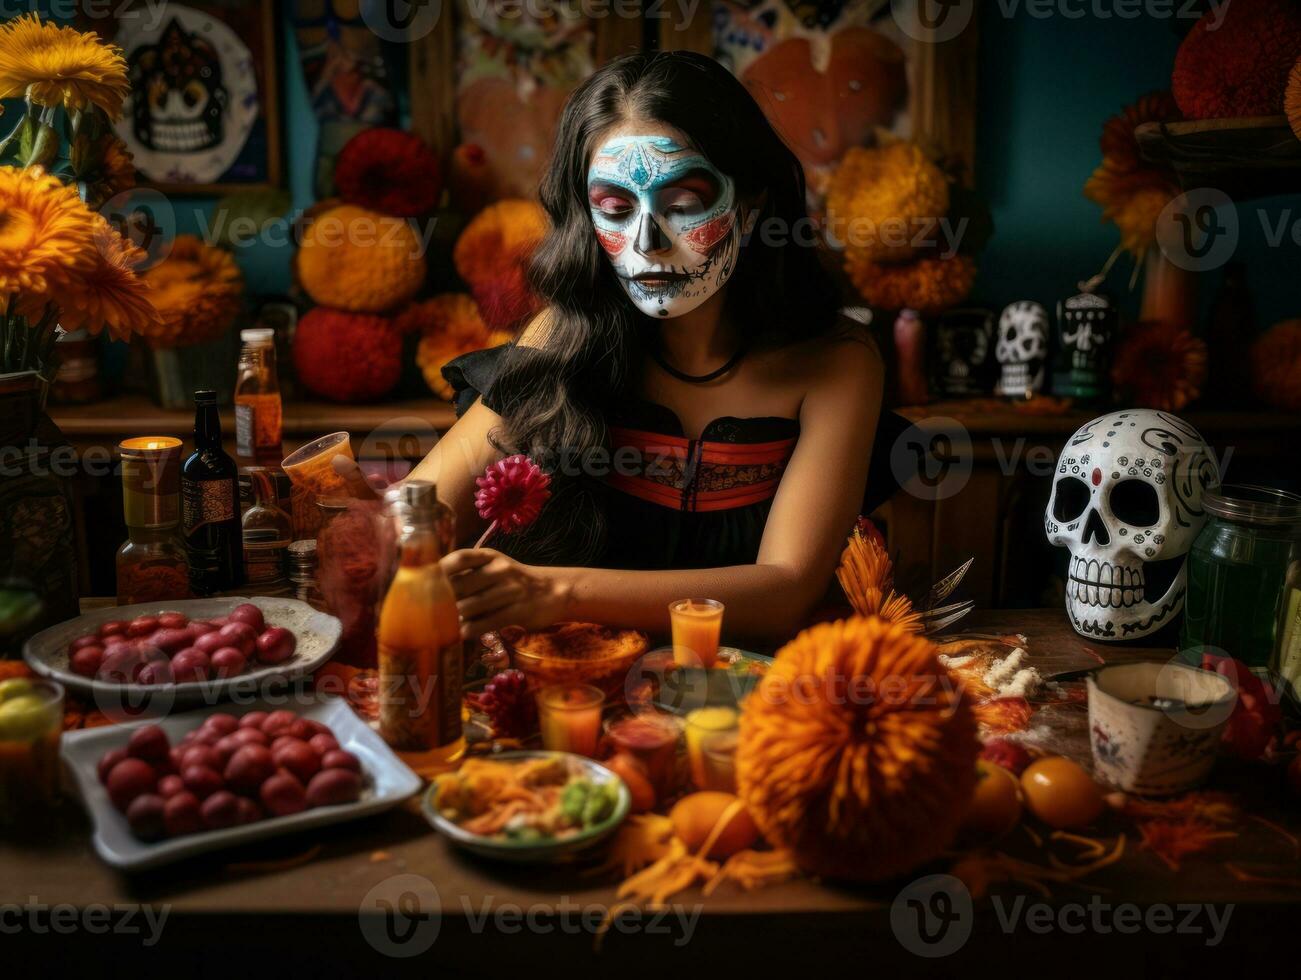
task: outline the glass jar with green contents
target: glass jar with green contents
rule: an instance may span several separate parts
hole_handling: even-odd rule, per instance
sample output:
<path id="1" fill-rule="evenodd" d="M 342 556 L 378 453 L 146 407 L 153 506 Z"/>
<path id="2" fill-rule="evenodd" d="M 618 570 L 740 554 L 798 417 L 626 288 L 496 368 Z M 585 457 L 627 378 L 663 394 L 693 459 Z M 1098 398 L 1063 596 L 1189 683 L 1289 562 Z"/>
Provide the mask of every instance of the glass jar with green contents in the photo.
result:
<path id="1" fill-rule="evenodd" d="M 1301 557 L 1301 497 L 1284 491 L 1259 486 L 1231 485 L 1203 493 L 1203 504 L 1209 519 L 1194 542 L 1187 560 L 1187 595 L 1179 648 L 1187 660 L 1199 661 L 1203 652 L 1232 656 L 1258 672 L 1266 671 L 1275 647 L 1276 629 L 1283 611 L 1280 606 L 1289 572 Z"/>

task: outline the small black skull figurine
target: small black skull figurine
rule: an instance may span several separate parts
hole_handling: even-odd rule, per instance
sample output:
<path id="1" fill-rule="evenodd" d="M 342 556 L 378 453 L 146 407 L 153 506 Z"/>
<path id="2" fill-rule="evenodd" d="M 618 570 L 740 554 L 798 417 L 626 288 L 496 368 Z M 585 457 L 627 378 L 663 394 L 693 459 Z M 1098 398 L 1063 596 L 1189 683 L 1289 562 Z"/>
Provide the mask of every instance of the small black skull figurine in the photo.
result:
<path id="1" fill-rule="evenodd" d="M 1057 313 L 1057 344 L 1052 381 L 1054 394 L 1086 401 L 1099 400 L 1110 391 L 1110 372 L 1113 342 L 1117 332 L 1119 313 L 1107 295 L 1086 290 L 1059 302 Z"/>
<path id="2" fill-rule="evenodd" d="M 960 398 L 988 395 L 992 389 L 996 365 L 994 354 L 995 321 L 992 311 L 980 309 L 957 309 L 941 314 L 934 330 L 935 346 L 933 353 L 933 388 L 941 397 Z"/>
<path id="3" fill-rule="evenodd" d="M 1017 398 L 1027 398 L 1042 391 L 1044 386 L 1049 330 L 1048 314 L 1041 304 L 1031 301 L 1020 301 L 1008 305 L 1003 311 L 999 322 L 996 356 L 1001 368 L 1000 378 L 995 388 L 995 394 Z"/>

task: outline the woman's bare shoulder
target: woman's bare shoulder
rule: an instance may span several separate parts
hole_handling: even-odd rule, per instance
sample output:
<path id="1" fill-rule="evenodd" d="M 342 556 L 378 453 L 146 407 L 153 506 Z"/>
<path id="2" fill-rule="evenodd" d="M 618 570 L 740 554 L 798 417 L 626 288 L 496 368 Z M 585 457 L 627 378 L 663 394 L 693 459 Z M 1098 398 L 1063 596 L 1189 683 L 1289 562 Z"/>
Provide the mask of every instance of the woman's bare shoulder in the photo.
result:
<path id="1" fill-rule="evenodd" d="M 842 314 L 830 331 L 780 352 L 772 361 L 774 367 L 786 375 L 788 380 L 809 389 L 840 379 L 866 384 L 879 383 L 883 370 L 883 360 L 878 346 L 867 325 L 856 318 Z"/>

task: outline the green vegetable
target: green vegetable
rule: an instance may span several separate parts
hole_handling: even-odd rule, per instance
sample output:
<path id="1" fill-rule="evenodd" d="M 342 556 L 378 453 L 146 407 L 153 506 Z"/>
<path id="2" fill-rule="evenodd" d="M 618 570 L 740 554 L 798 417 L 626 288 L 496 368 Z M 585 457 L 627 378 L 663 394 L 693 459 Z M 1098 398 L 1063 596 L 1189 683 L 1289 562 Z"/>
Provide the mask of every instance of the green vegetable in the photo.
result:
<path id="1" fill-rule="evenodd" d="M 566 785 L 562 793 L 560 804 L 561 813 L 567 821 L 573 824 L 581 824 L 592 786 L 589 780 L 583 779 L 573 781 Z"/>
<path id="2" fill-rule="evenodd" d="M 505 831 L 505 835 L 508 839 L 521 842 L 529 842 L 541 840 L 544 835 L 537 829 L 530 826 L 520 826 L 513 828 L 509 828 Z"/>
<path id="3" fill-rule="evenodd" d="M 595 787 L 588 797 L 582 816 L 582 822 L 585 827 L 591 827 L 603 821 L 613 812 L 617 798 L 617 790 L 615 782 L 608 782 Z"/>

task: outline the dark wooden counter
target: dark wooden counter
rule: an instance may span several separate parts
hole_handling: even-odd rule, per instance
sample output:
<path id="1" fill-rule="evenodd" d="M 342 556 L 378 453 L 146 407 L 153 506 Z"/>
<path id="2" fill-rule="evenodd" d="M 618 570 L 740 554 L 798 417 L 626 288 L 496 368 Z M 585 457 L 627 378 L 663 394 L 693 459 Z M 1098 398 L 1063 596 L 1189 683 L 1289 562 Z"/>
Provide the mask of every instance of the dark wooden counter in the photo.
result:
<path id="1" fill-rule="evenodd" d="M 187 862 L 145 876 L 126 877 L 101 864 L 90 849 L 87 824 L 72 803 L 60 823 L 37 842 L 0 841 L 0 914 L 17 921 L 32 904 L 111 907 L 140 902 L 168 915 L 158 946 L 144 951 L 139 935 L 91 935 L 78 928 L 58 938 L 59 961 L 84 961 L 100 973 L 137 973 L 137 963 L 159 972 L 162 963 L 204 975 L 260 972 L 272 960 L 300 974 L 353 975 L 362 969 L 417 973 L 426 977 L 527 975 L 536 969 L 590 972 L 594 946 L 590 927 L 615 900 L 612 882 L 573 867 L 537 868 L 485 863 L 453 851 L 410 806 L 379 817 Z M 947 869 L 943 861 L 902 881 L 867 889 L 801 880 L 748 894 L 727 886 L 706 900 L 694 891 L 673 899 L 675 911 L 630 933 L 611 932 L 596 963 L 606 977 L 763 968 L 762 975 L 816 976 L 890 968 L 948 976 L 975 965 L 984 975 L 1078 976 L 1105 967 L 1109 973 L 1170 975 L 1182 965 L 1247 964 L 1270 949 L 1286 960 L 1292 949 L 1283 932 L 1301 916 L 1301 890 L 1239 883 L 1220 864 L 1225 859 L 1264 859 L 1287 849 L 1278 834 L 1252 822 L 1241 827 L 1242 837 L 1186 861 L 1179 874 L 1136 846 L 1132 826 L 1103 824 L 1106 834 L 1127 830 L 1130 843 L 1122 861 L 1088 878 L 1082 887 L 1058 886 L 1046 909 L 1089 909 L 1091 900 L 1112 909 L 1131 903 L 1140 910 L 1209 903 L 1230 919 L 1219 944 L 1209 947 L 1203 933 L 1075 929 L 1073 917 L 1044 931 L 1024 921 L 1005 927 L 1000 917 L 1024 914 L 1039 898 L 1013 889 L 999 901 L 976 902 L 971 937 L 952 957 L 922 960 L 904 948 L 891 924 L 890 903 L 912 880 Z M 1045 672 L 1095 664 L 1095 653 L 1112 660 L 1161 655 L 1159 650 L 1088 645 L 1070 631 L 1059 611 L 973 614 L 967 627 L 1027 633 L 1034 662 Z M 381 955 L 362 932 L 358 911 L 385 897 L 395 901 L 408 885 L 427 902 L 437 890 L 438 938 L 428 952 L 407 960 Z M 1216 784 L 1267 799 L 1253 810 L 1296 831 L 1301 818 L 1258 773 L 1220 761 Z M 1062 752 L 1089 763 L 1083 706 L 1052 706 L 1036 715 Z M 0 957 L 54 952 L 52 937 L 5 928 Z M 1048 859 L 1018 830 L 1001 845 L 1043 865 Z M 284 868 L 239 867 L 231 863 L 303 858 Z M 1195 924 L 1207 928 L 1204 910 Z"/>

